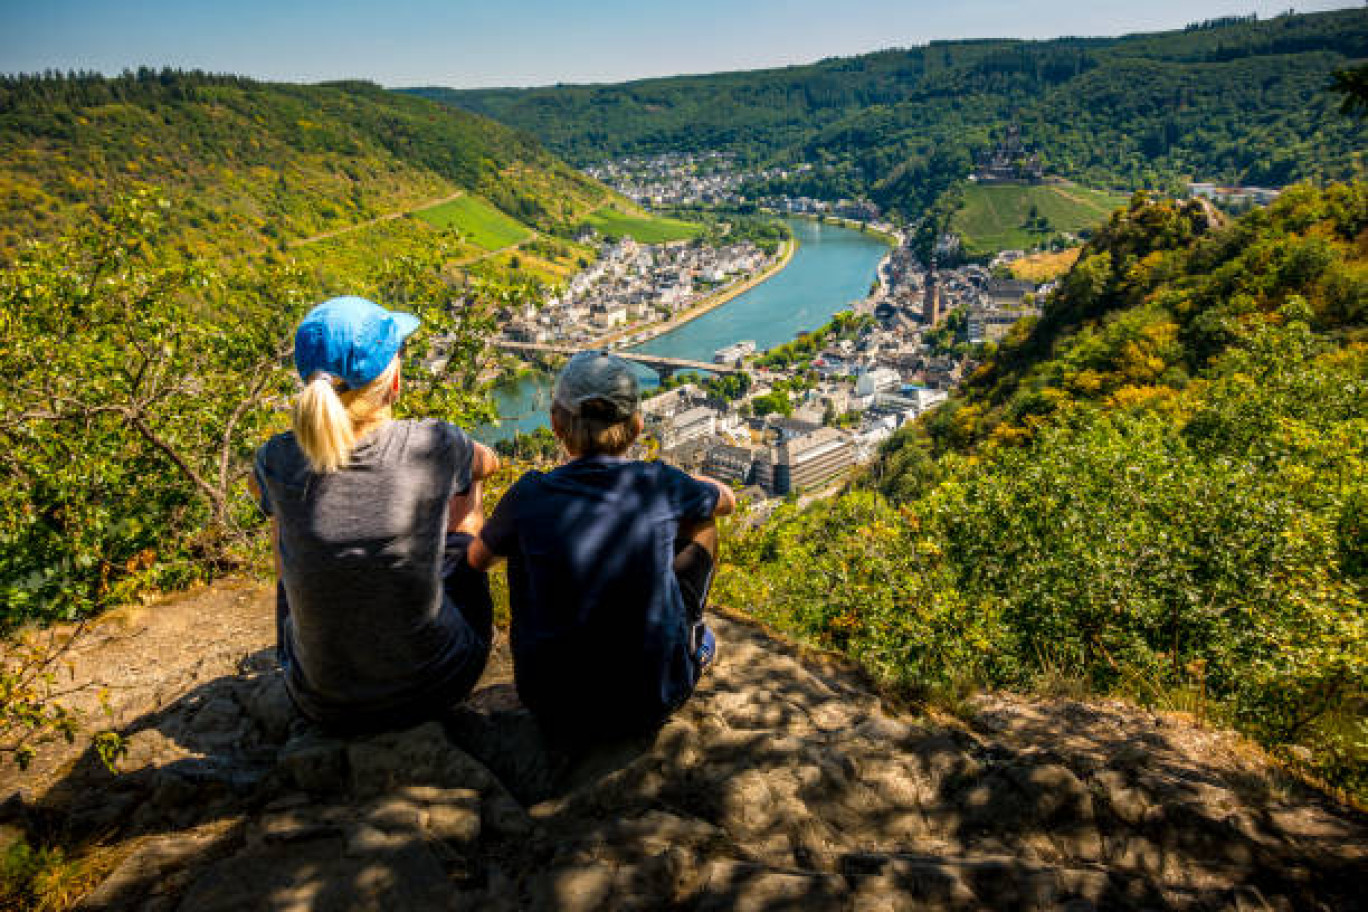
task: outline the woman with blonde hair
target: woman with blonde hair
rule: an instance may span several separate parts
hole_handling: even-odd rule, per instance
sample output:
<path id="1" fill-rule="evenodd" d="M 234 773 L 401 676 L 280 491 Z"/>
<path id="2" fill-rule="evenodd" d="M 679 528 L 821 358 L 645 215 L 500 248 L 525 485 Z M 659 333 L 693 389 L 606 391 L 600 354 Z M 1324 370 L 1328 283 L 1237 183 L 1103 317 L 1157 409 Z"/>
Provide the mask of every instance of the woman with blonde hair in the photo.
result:
<path id="1" fill-rule="evenodd" d="M 391 312 L 357 296 L 324 301 L 304 318 L 295 336 L 295 364 L 305 386 L 293 405 L 293 430 L 274 437 L 258 450 L 253 481 L 261 507 L 271 518 L 278 579 L 278 646 L 288 691 L 302 714 L 330 728 L 353 732 L 405 727 L 438 714 L 468 694 L 484 669 L 492 636 L 492 611 L 486 575 L 469 568 L 464 553 L 482 521 L 480 482 L 498 467 L 493 453 L 447 422 L 394 420 L 390 412 L 401 391 L 399 351 L 420 320 L 409 314 Z"/>

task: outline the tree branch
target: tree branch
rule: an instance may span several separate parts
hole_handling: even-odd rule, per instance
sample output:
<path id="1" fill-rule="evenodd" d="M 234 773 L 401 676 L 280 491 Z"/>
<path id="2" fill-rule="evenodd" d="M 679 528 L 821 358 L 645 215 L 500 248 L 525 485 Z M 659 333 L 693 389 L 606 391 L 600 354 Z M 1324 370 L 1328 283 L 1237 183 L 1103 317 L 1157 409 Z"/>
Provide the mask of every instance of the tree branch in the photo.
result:
<path id="1" fill-rule="evenodd" d="M 124 411 L 128 422 L 141 436 L 168 457 L 186 477 L 196 485 L 209 499 L 216 517 L 222 513 L 223 495 L 200 474 L 181 454 L 150 427 L 140 412 L 130 408 Z"/>

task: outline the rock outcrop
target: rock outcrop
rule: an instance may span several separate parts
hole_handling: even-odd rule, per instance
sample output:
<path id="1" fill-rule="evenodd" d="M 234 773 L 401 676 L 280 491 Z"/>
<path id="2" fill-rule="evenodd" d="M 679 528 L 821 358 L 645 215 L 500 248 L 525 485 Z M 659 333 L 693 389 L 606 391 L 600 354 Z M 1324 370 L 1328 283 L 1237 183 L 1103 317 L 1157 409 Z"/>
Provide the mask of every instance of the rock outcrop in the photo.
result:
<path id="1" fill-rule="evenodd" d="M 808 660 L 747 622 L 718 619 L 722 661 L 690 703 L 656 735 L 573 757 L 548 749 L 514 693 L 506 653 L 500 649 L 476 695 L 447 718 L 400 732 L 348 740 L 332 738 L 296 717 L 264 650 L 144 712 L 123 726 L 129 749 L 116 776 L 84 754 L 39 783 L 25 782 L 5 806 L 10 821 L 75 843 L 112 845 L 109 873 L 82 904 L 92 909 L 559 909 L 840 910 L 1120 908 L 1355 909 L 1368 871 L 1368 832 L 1362 821 L 1307 790 L 1278 780 L 1239 739 L 1119 704 L 988 696 L 976 700 L 968 721 L 926 719 L 892 712 L 855 674 L 831 662 Z"/>

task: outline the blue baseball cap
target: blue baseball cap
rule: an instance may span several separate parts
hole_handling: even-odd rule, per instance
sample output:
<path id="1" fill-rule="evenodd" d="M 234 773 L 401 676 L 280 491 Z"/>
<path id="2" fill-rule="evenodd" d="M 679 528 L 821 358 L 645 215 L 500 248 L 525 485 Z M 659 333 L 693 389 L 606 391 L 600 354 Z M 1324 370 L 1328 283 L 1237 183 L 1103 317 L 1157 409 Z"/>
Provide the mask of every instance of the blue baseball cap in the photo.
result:
<path id="1" fill-rule="evenodd" d="M 363 387 L 382 374 L 396 356 L 405 340 L 420 324 L 419 318 L 411 314 L 389 311 L 366 299 L 354 296 L 331 298 L 312 309 L 301 322 L 295 334 L 294 359 L 299 374 L 306 383 L 315 372 L 324 372 L 341 379 L 351 390 Z"/>

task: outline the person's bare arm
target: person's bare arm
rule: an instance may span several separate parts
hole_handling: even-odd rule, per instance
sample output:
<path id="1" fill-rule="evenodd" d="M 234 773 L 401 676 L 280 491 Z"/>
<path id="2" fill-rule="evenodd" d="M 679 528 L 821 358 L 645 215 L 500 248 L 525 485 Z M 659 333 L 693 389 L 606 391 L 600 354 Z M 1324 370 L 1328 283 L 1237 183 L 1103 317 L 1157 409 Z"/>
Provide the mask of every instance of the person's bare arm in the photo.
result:
<path id="1" fill-rule="evenodd" d="M 701 482 L 713 485 L 719 492 L 717 504 L 712 516 L 723 516 L 732 514 L 737 506 L 735 496 L 730 486 L 718 480 L 702 474 L 696 474 L 691 477 Z"/>
<path id="2" fill-rule="evenodd" d="M 475 442 L 471 468 L 471 484 L 465 492 L 453 495 L 449 503 L 447 529 L 449 533 L 461 532 L 476 536 L 483 524 L 482 498 L 483 494 L 481 481 L 498 470 L 500 463 L 497 455 L 490 448 Z"/>
<path id="3" fill-rule="evenodd" d="M 712 517 L 707 519 L 681 523 L 676 542 L 676 554 L 688 543 L 695 543 L 704 549 L 715 562 L 719 551 L 719 538 L 715 521 Z"/>
<path id="4" fill-rule="evenodd" d="M 467 561 L 470 566 L 477 571 L 486 572 L 502 560 L 502 556 L 496 554 L 488 548 L 477 534 L 467 549 Z"/>
<path id="5" fill-rule="evenodd" d="M 482 480 L 490 476 L 500 468 L 500 461 L 498 455 L 490 448 L 482 444 L 474 443 L 474 452 L 471 472 L 472 480 Z"/>

